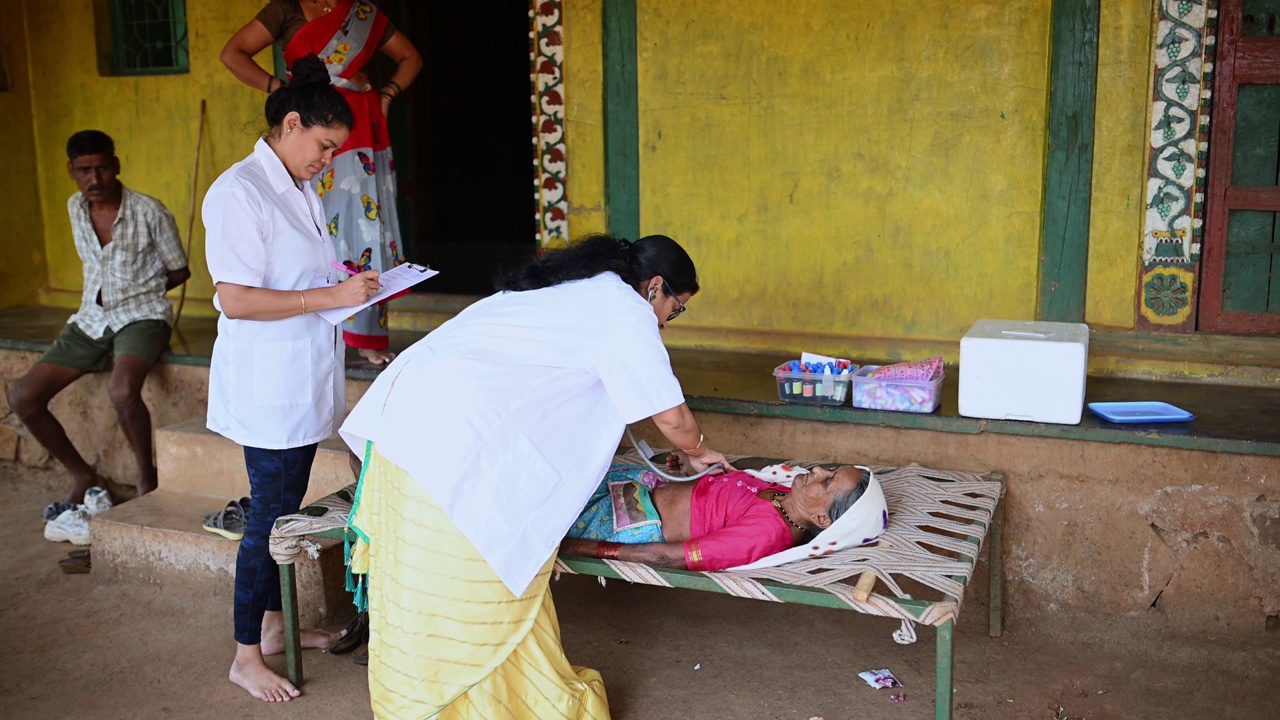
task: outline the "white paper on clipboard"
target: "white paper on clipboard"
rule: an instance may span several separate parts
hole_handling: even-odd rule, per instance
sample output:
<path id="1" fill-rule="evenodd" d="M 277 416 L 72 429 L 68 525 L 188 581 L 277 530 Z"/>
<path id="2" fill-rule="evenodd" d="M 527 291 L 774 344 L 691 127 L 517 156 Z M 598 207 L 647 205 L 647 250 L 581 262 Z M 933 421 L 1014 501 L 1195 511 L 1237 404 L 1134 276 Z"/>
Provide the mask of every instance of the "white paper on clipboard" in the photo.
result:
<path id="1" fill-rule="evenodd" d="M 440 273 L 426 266 L 413 263 L 405 263 L 378 275 L 382 287 L 377 294 L 361 305 L 342 308 L 336 308 L 320 311 L 318 314 L 327 321 L 336 326 L 359 311 L 384 300 Z"/>

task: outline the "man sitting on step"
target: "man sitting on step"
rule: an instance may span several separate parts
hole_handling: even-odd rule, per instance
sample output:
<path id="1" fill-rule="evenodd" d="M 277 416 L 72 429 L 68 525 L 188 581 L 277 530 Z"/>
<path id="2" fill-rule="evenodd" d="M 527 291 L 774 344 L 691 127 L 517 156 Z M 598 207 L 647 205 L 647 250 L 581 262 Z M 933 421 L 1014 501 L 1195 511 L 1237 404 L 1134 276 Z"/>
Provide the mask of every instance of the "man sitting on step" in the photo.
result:
<path id="1" fill-rule="evenodd" d="M 144 380 L 162 353 L 168 348 L 173 311 L 164 293 L 186 281 L 190 275 L 174 218 L 160 201 L 127 188 L 117 179 L 121 169 L 112 139 L 98 130 L 83 130 L 72 135 L 67 144 L 67 171 L 79 190 L 67 201 L 75 247 L 83 263 L 83 302 L 48 350 L 11 389 L 8 402 L 30 432 L 73 476 L 66 502 L 83 503 L 87 489 L 105 486 L 105 480 L 81 456 L 48 406 L 53 397 L 85 373 L 104 371 L 111 364 L 108 394 L 137 464 L 137 493 L 144 494 L 157 488 L 157 476 L 153 458 L 150 414 L 141 397 Z"/>

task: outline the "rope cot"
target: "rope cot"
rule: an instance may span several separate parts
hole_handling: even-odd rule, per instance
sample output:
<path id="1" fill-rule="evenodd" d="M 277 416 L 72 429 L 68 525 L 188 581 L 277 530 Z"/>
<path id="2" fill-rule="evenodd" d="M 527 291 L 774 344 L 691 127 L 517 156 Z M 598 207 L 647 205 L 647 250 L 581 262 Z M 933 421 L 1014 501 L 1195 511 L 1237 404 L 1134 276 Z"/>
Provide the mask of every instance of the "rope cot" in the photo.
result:
<path id="1" fill-rule="evenodd" d="M 970 472 L 933 470 L 914 465 L 897 468 L 877 465 L 872 467 L 883 488 L 889 508 L 889 525 L 876 543 L 762 569 L 743 571 L 698 572 L 674 570 L 614 560 L 592 560 L 609 568 L 620 580 L 673 588 L 672 573 L 699 575 L 711 581 L 716 591 L 735 596 L 775 602 L 787 602 L 777 585 L 823 591 L 855 611 L 902 620 L 903 626 L 893 634 L 898 643 L 915 642 L 914 621 L 935 626 L 958 619 L 965 588 L 972 575 L 981 546 L 1003 490 L 1003 484 Z M 921 603 L 902 604 L 897 600 L 916 601 L 901 585 L 897 578 L 909 578 L 938 592 L 938 598 Z M 889 595 L 856 593 L 857 581 L 869 571 L 888 589 Z M 578 559 L 560 557 L 554 567 L 557 572 L 580 573 L 583 569 Z M 756 459 L 743 456 L 728 456 L 735 466 Z M 814 467 L 817 461 L 785 461 L 789 465 Z M 624 462 L 642 462 L 633 452 L 619 457 Z"/>

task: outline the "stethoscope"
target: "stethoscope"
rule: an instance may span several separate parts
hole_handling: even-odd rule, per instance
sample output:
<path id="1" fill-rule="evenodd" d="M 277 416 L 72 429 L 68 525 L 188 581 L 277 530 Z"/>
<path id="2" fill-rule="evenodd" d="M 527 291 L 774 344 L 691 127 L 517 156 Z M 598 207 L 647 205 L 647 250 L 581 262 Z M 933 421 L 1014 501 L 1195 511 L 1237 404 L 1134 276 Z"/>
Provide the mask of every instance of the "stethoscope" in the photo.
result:
<path id="1" fill-rule="evenodd" d="M 685 476 L 674 476 L 669 474 L 652 462 L 646 449 L 648 445 L 642 445 L 634 436 L 629 425 L 626 428 L 626 433 L 632 445 L 645 463 L 655 473 L 667 480 L 677 482 L 682 482 L 696 480 L 710 474 L 718 468 L 723 469 L 723 465 L 719 463 L 714 464 L 705 470 L 693 475 Z"/>

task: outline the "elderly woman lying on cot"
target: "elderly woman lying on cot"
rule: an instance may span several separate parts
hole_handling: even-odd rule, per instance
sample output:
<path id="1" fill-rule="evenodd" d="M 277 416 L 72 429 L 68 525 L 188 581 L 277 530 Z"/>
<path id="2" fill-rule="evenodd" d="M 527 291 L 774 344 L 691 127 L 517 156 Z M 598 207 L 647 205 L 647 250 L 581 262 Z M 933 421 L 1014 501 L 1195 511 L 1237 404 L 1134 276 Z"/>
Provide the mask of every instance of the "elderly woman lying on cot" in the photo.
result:
<path id="1" fill-rule="evenodd" d="M 759 470 L 740 470 L 687 482 L 666 482 L 646 467 L 615 462 L 561 544 L 561 554 L 617 559 L 623 561 L 702 571 L 763 567 L 872 541 L 887 526 L 887 512 L 880 486 L 869 469 L 850 465 L 819 465 L 810 469 L 778 464 Z"/>

